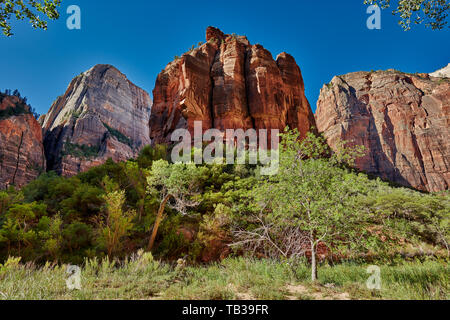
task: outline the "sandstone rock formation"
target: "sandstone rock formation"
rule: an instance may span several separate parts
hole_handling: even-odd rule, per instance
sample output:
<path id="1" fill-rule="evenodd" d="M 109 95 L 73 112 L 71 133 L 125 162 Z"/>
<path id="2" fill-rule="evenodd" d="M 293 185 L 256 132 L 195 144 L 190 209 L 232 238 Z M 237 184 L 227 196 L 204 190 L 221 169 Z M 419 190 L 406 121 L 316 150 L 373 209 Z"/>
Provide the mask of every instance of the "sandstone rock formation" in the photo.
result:
<path id="1" fill-rule="evenodd" d="M 448 189 L 450 184 L 450 80 L 402 73 L 394 70 L 373 72 L 360 72 L 334 77 L 330 84 L 323 87 L 317 104 L 316 121 L 319 131 L 324 133 L 330 145 L 334 147 L 339 138 L 356 144 L 365 146 L 367 155 L 356 163 L 358 168 L 366 172 L 403 185 L 426 191 L 439 191 Z"/>
<path id="2" fill-rule="evenodd" d="M 8 96 L 0 93 L 0 190 L 13 185 L 20 187 L 33 180 L 41 173 L 45 171 L 46 166 L 44 154 L 42 131 L 40 126 L 30 111 L 30 108 L 19 98 L 15 96 Z"/>
<path id="3" fill-rule="evenodd" d="M 190 51 L 169 64 L 158 76 L 153 94 L 154 102 L 150 119 L 150 137 L 153 143 L 163 143 L 170 142 L 170 134 L 177 128 L 187 128 L 193 133 L 194 121 L 202 121 L 204 130 L 215 128 L 223 131 L 227 129 L 283 129 L 288 125 L 292 128 L 297 128 L 304 136 L 314 124 L 314 117 L 304 93 L 304 86 L 301 72 L 292 56 L 282 52 L 275 61 L 270 53 L 260 45 L 251 45 L 246 37 L 226 34 L 215 28 L 209 27 L 206 32 L 206 43 Z"/>
<path id="4" fill-rule="evenodd" d="M 51 107 L 48 113 L 40 119 L 45 133 L 44 142 L 48 164 L 48 168 L 66 176 L 71 176 L 100 164 L 111 158 L 115 161 L 122 161 L 136 156 L 143 146 L 150 144 L 148 123 L 150 114 L 151 100 L 148 93 L 133 84 L 120 72 L 111 65 L 97 65 L 73 79 L 64 95 L 58 98 Z"/>

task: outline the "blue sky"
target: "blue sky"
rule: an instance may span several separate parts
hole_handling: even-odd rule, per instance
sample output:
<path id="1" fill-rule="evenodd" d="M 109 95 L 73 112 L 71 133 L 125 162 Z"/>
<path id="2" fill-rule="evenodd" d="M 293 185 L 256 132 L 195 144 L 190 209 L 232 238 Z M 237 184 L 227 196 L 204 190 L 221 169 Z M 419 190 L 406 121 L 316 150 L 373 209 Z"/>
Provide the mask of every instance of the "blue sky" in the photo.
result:
<path id="1" fill-rule="evenodd" d="M 302 70 L 308 98 L 314 110 L 321 87 L 335 75 L 364 70 L 374 70 L 394 68 L 407 72 L 432 72 L 450 63 L 450 28 L 443 31 L 433 31 L 423 26 L 415 27 L 412 31 L 404 32 L 397 24 L 398 18 L 391 15 L 391 11 L 382 11 L 382 30 L 369 30 L 366 26 L 367 15 L 363 0 L 319 1 L 302 0 L 290 1 L 251 1 L 247 0 L 211 1 L 159 1 L 137 0 L 133 1 L 103 0 L 62 0 L 60 21 L 49 23 L 49 31 L 35 31 L 25 22 L 13 23 L 15 36 L 8 38 L 0 35 L 0 89 L 18 89 L 40 113 L 46 113 L 56 97 L 64 93 L 71 79 L 96 64 L 103 63 L 112 64 L 128 76 L 131 81 L 151 93 L 158 74 L 175 55 L 180 55 L 189 49 L 192 45 L 204 40 L 206 27 L 212 25 L 220 28 L 226 33 L 234 33 L 247 36 L 251 43 L 259 43 L 272 52 L 274 57 L 284 51 L 293 55 Z M 66 9 L 71 4 L 80 5 L 82 16 L 82 30 L 68 30 L 66 26 Z"/>

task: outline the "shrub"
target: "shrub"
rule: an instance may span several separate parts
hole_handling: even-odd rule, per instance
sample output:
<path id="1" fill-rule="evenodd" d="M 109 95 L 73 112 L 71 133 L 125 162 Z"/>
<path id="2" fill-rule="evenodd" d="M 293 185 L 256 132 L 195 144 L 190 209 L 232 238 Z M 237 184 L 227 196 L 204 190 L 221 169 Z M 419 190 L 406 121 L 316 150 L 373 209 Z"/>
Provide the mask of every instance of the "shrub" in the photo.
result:
<path id="1" fill-rule="evenodd" d="M 117 138 L 118 141 L 122 143 L 126 144 L 132 148 L 133 148 L 133 144 L 130 138 L 129 138 L 119 131 L 111 127 L 105 123 L 103 123 L 104 125 L 112 136 Z"/>
<path id="2" fill-rule="evenodd" d="M 75 156 L 73 157 L 87 159 L 95 158 L 98 154 L 99 150 L 99 146 L 92 146 L 75 144 L 71 143 L 67 140 L 64 146 L 63 155 L 63 156 L 68 155 Z"/>
<path id="3" fill-rule="evenodd" d="M 0 110 L 0 120 L 6 119 L 13 116 L 17 116 L 25 114 L 32 114 L 32 113 L 27 105 L 22 102 L 16 102 L 14 107 L 9 107 L 3 110 Z"/>

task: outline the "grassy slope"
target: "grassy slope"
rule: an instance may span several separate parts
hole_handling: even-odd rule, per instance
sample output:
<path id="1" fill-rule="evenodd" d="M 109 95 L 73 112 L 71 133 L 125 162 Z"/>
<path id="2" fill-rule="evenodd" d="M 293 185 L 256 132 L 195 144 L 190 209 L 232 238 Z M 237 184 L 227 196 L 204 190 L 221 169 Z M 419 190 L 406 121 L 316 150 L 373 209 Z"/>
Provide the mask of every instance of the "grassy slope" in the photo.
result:
<path id="1" fill-rule="evenodd" d="M 30 264 L 24 265 L 11 263 L 7 266 L 0 267 L 0 299 L 225 299 L 302 299 L 449 299 L 449 264 L 434 261 L 409 263 L 393 266 L 381 266 L 382 291 L 368 290 L 365 284 L 369 276 L 366 272 L 367 266 L 362 265 L 342 264 L 333 267 L 325 266 L 319 269 L 320 284 L 312 284 L 309 280 L 309 269 L 307 265 L 301 264 L 293 268 L 286 265 L 265 260 L 255 260 L 239 258 L 225 260 L 221 263 L 203 267 L 193 267 L 179 268 L 154 261 L 148 254 L 117 265 L 106 260 L 100 263 L 95 260 L 87 261 L 82 271 L 82 290 L 69 291 L 66 287 L 66 266 L 60 267 L 47 266 L 39 269 Z"/>

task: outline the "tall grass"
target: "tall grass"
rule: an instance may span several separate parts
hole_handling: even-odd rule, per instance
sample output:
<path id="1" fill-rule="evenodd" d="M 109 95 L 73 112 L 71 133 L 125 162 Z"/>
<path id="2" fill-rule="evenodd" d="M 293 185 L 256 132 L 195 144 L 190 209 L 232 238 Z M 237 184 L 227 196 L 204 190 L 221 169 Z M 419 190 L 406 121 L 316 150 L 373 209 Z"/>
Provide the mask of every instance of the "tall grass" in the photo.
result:
<path id="1" fill-rule="evenodd" d="M 434 261 L 420 262 L 410 262 L 392 266 L 381 266 L 382 290 L 370 290 L 365 286 L 368 278 L 367 266 L 347 263 L 319 268 L 319 284 L 314 284 L 309 281 L 309 266 L 304 263 L 297 264 L 281 263 L 268 260 L 256 260 L 244 258 L 227 259 L 220 263 L 202 267 L 198 266 L 182 267 L 155 261 L 152 256 L 141 252 L 123 262 L 111 261 L 107 259 L 100 261 L 96 259 L 86 260 L 82 268 L 81 277 L 82 289 L 71 291 L 66 287 L 67 267 L 48 264 L 39 268 L 32 264 L 20 264 L 18 260 L 10 260 L 0 268 L 0 299 L 29 299 L 33 300 L 50 299 L 199 299 L 215 300 L 234 299 L 339 299 L 344 296 L 353 299 L 449 299 L 449 265 L 445 262 Z M 297 292 L 292 292 L 292 287 L 298 288 Z"/>

